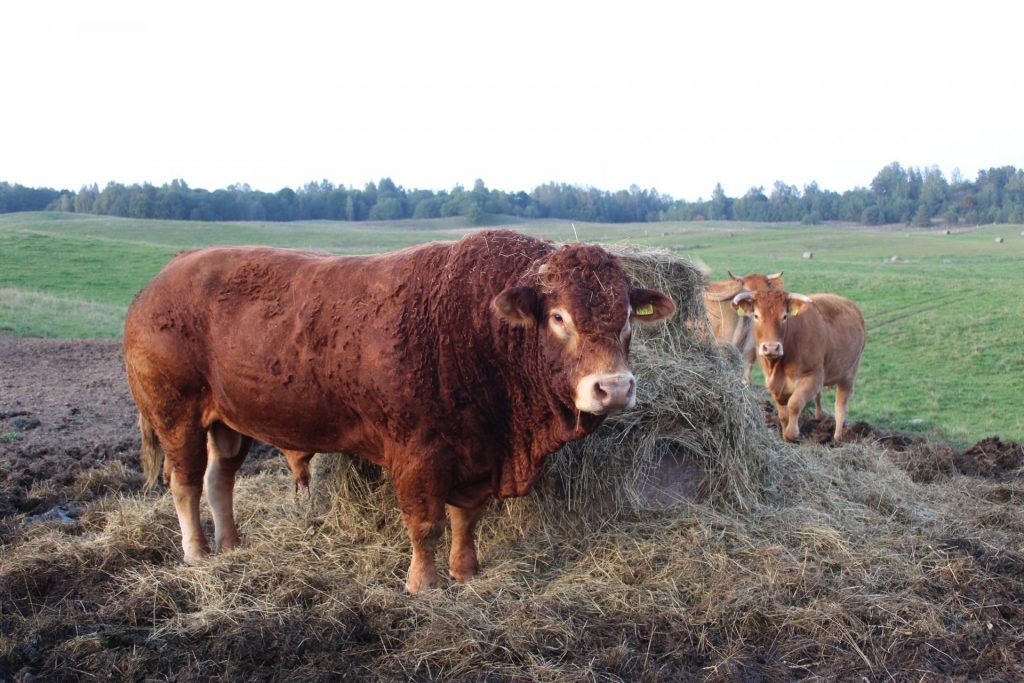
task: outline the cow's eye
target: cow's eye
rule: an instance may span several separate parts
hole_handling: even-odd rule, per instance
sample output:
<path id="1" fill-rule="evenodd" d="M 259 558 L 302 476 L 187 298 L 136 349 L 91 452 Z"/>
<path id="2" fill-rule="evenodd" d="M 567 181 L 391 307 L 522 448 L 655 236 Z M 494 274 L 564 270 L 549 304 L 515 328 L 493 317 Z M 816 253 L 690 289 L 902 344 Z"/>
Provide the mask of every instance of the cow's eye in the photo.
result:
<path id="1" fill-rule="evenodd" d="M 560 324 L 564 324 L 564 319 L 562 315 L 558 313 L 553 313 L 552 318 L 556 323 Z"/>
<path id="2" fill-rule="evenodd" d="M 786 321 L 788 318 L 788 314 L 783 314 L 781 319 L 782 321 Z"/>

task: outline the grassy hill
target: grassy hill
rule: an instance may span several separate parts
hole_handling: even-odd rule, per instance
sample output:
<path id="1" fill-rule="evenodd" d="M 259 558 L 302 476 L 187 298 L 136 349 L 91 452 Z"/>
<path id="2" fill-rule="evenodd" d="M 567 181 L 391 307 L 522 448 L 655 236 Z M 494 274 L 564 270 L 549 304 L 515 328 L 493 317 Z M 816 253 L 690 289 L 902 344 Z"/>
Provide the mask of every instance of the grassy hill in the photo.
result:
<path id="1" fill-rule="evenodd" d="M 575 224 L 556 220 L 526 222 L 510 219 L 505 225 L 552 240 L 624 243 L 664 247 L 708 265 L 717 280 L 727 273 L 784 271 L 787 288 L 804 293 L 836 292 L 860 304 L 868 324 L 868 343 L 850 410 L 850 418 L 918 432 L 937 431 L 958 443 L 970 443 L 993 433 L 1014 440 L 1024 440 L 1024 414 L 1019 409 L 1019 397 L 1024 394 L 1024 300 L 1019 295 L 1024 265 L 1023 227 L 1002 225 L 958 230 L 947 236 L 943 230 L 735 223 Z M 135 292 L 178 250 L 214 244 L 259 244 L 317 249 L 337 254 L 385 251 L 431 240 L 456 239 L 468 230 L 461 218 L 394 222 L 213 223 L 139 220 L 55 213 L 27 213 L 0 216 L 0 334 L 70 338 L 120 336 L 123 313 Z"/>

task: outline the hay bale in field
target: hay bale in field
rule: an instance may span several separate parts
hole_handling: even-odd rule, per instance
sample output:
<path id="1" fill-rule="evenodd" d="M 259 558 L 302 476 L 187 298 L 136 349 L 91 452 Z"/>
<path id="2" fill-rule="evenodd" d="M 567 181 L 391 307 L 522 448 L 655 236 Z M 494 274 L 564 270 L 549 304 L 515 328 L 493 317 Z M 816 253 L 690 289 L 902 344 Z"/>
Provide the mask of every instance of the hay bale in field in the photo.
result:
<path id="1" fill-rule="evenodd" d="M 549 458 L 546 471 L 526 504 L 537 513 L 559 515 L 567 511 L 599 514 L 708 497 L 715 502 L 747 509 L 758 497 L 766 461 L 774 447 L 754 394 L 742 384 L 741 366 L 735 353 L 716 344 L 706 318 L 703 299 L 703 275 L 698 268 L 666 251 L 610 246 L 638 285 L 662 290 L 676 301 L 678 313 L 667 325 L 636 329 L 630 360 L 638 385 L 637 408 L 609 418 L 595 434 L 568 445 Z M 335 497 L 367 492 L 365 483 L 353 482 L 352 477 L 375 476 L 373 468 L 353 464 L 352 459 L 318 456 L 314 461 L 313 498 L 316 509 L 328 509 Z"/>

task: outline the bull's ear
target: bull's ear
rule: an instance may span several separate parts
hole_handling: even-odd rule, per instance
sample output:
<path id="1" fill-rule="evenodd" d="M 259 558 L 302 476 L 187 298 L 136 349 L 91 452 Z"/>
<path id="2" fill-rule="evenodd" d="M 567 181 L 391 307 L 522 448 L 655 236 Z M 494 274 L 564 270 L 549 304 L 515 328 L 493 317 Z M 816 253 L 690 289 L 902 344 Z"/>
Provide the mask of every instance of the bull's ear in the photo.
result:
<path id="1" fill-rule="evenodd" d="M 633 319 L 644 324 L 657 322 L 672 316 L 676 310 L 676 305 L 669 297 L 657 290 L 634 288 L 630 294 L 630 302 L 633 312 Z"/>
<path id="2" fill-rule="evenodd" d="M 743 292 L 736 295 L 732 300 L 732 306 L 738 315 L 743 316 L 750 315 L 753 311 L 754 306 L 753 295 L 751 292 Z"/>
<path id="3" fill-rule="evenodd" d="M 507 288 L 495 297 L 491 303 L 491 308 L 497 317 L 507 322 L 513 326 L 531 326 L 537 321 L 538 293 L 533 287 L 524 286 Z"/>
<path id="4" fill-rule="evenodd" d="M 809 304 L 813 304 L 813 300 L 811 298 L 801 294 L 791 293 L 787 300 L 787 304 L 788 314 L 793 317 L 798 316 Z"/>

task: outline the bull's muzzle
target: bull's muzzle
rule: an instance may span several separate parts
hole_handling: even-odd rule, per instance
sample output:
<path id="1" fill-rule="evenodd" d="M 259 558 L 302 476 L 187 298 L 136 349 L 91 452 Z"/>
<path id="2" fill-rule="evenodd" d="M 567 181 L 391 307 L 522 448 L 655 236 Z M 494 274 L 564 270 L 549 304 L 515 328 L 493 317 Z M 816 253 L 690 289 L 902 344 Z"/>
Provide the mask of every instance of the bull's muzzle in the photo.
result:
<path id="1" fill-rule="evenodd" d="M 599 415 L 616 412 L 634 407 L 636 400 L 636 380 L 631 372 L 621 372 L 612 374 L 595 374 L 587 375 L 578 382 L 575 403 L 577 409 L 583 412 Z"/>

